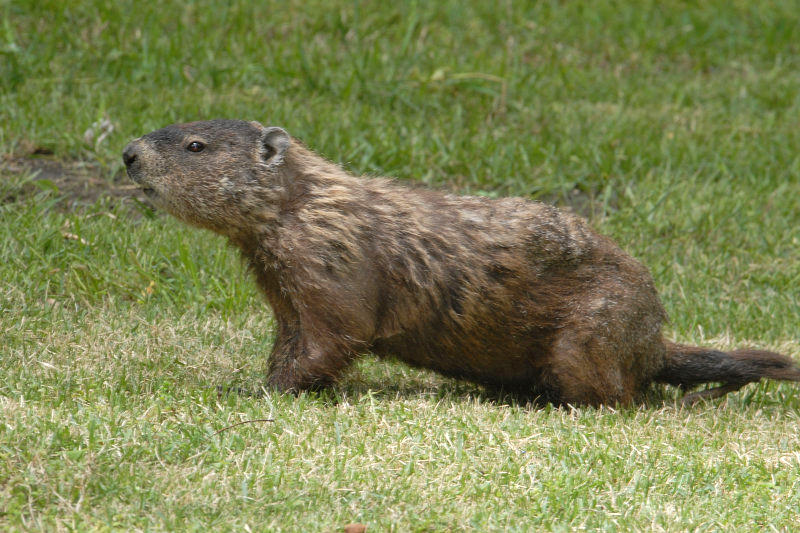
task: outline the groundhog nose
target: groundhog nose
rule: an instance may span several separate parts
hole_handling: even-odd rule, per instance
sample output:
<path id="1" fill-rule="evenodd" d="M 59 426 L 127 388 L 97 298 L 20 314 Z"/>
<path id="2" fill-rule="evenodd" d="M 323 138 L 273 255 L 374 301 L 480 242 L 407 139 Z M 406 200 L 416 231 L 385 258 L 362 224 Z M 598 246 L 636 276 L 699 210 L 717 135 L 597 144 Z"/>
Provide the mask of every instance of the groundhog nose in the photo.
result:
<path id="1" fill-rule="evenodd" d="M 127 145 L 123 152 L 123 161 L 126 167 L 130 167 L 138 157 L 138 150 L 136 146 L 132 143 Z"/>

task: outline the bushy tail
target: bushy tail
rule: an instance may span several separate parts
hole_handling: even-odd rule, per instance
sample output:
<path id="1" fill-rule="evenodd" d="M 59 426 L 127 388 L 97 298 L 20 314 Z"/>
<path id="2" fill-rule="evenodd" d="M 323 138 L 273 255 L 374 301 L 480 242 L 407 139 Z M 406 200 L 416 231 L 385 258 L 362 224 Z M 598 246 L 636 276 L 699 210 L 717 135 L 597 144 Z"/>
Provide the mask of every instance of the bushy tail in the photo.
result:
<path id="1" fill-rule="evenodd" d="M 724 352 L 706 348 L 682 345 L 666 342 L 666 365 L 654 379 L 656 381 L 689 388 L 706 382 L 721 382 L 721 386 L 685 395 L 681 400 L 683 404 L 691 404 L 702 398 L 715 398 L 736 390 L 748 383 L 758 381 L 762 378 L 796 381 L 800 381 L 800 367 L 787 356 L 768 351 L 747 349 Z"/>

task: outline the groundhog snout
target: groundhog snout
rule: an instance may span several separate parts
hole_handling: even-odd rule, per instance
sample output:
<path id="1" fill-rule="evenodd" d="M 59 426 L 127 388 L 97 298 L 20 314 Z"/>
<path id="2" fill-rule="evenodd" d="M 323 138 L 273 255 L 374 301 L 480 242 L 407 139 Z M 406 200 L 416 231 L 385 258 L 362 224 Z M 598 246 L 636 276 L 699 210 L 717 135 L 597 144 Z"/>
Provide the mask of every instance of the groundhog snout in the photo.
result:
<path id="1" fill-rule="evenodd" d="M 126 146 L 123 152 L 122 157 L 129 177 L 137 183 L 141 181 L 141 177 L 139 175 L 139 169 L 141 161 L 141 149 L 137 142 L 133 141 Z"/>
<path id="2" fill-rule="evenodd" d="M 123 161 L 127 168 L 129 167 L 138 159 L 139 155 L 138 147 L 133 143 L 129 143 L 126 147 L 123 152 Z"/>

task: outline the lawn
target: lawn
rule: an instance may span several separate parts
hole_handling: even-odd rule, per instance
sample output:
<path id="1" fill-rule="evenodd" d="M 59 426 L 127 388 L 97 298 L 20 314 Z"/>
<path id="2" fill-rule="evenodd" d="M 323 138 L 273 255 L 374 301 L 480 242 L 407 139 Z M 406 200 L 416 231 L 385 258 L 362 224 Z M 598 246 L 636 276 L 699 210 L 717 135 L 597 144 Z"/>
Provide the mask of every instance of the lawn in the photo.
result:
<path id="1" fill-rule="evenodd" d="M 368 524 L 368 531 L 796 530 L 800 524 L 800 386 L 765 382 L 689 409 L 676 406 L 677 390 L 656 386 L 639 405 L 625 408 L 540 408 L 489 395 L 482 388 L 367 357 L 331 390 L 296 396 L 219 394 L 218 386 L 260 387 L 273 334 L 272 317 L 234 251 L 220 238 L 182 225 L 138 198 L 122 172 L 121 150 L 129 140 L 171 122 L 240 117 L 280 126 L 356 174 L 385 175 L 467 194 L 527 196 L 575 210 L 651 268 L 669 314 L 669 338 L 717 347 L 758 346 L 800 356 L 800 1 L 732 1 L 352 2 L 314 0 L 281 2 L 0 1 L 0 530 L 164 530 L 339 531 L 349 522 Z"/>

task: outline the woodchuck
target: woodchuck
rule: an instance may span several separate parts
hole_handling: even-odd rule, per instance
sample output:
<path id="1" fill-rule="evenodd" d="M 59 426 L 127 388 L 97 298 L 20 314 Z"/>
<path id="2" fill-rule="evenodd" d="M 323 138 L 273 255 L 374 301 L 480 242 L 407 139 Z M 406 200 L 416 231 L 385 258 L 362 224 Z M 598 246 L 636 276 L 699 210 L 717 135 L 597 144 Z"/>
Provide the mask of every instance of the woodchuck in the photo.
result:
<path id="1" fill-rule="evenodd" d="M 722 385 L 684 396 L 684 403 L 720 396 L 762 378 L 800 381 L 800 369 L 786 356 L 762 350 L 721 351 L 681 345 L 664 340 L 661 329 L 666 317 L 648 270 L 609 239 L 596 233 L 583 219 L 550 206 L 518 198 L 487 199 L 403 186 L 386 179 L 355 177 L 310 150 L 283 129 L 245 121 L 217 120 L 168 126 L 130 142 L 122 156 L 130 177 L 154 203 L 185 222 L 223 234 L 240 250 L 274 312 L 277 331 L 268 366 L 267 386 L 282 391 L 297 391 L 331 384 L 358 355 L 369 352 L 488 386 L 525 393 L 559 405 L 629 404 L 653 381 L 688 387 L 716 381 Z"/>

